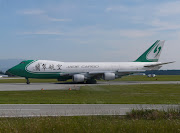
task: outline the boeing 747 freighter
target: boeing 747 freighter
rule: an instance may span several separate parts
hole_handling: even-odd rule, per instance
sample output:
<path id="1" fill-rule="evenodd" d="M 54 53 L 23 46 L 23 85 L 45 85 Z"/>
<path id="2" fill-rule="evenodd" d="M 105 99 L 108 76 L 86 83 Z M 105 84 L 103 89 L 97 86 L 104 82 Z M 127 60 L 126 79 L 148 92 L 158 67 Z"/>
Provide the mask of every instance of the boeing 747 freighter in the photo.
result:
<path id="1" fill-rule="evenodd" d="M 27 60 L 23 61 L 19 64 L 8 70 L 7 72 L 21 77 L 25 77 L 27 81 L 27 84 L 29 84 L 29 78 L 46 79 L 56 79 L 60 81 L 65 81 L 69 79 L 72 79 L 75 83 L 81 82 L 92 83 L 96 83 L 96 79 L 113 80 L 117 78 L 121 78 L 122 76 L 129 75 L 135 73 L 143 72 L 147 70 L 156 70 L 160 69 L 163 65 L 168 64 L 174 62 L 169 62 L 161 63 L 163 62 L 158 62 L 163 46 L 165 41 L 162 41 L 158 40 L 146 51 L 136 60 L 132 62 L 64 62 L 45 60 Z"/>

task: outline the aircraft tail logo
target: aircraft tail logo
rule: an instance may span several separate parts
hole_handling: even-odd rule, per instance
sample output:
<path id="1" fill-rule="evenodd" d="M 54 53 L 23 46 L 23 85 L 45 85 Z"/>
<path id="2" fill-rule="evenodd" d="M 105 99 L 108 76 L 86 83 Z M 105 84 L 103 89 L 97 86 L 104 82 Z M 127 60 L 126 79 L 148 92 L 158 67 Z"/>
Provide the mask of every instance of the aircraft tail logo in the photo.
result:
<path id="1" fill-rule="evenodd" d="M 162 49 L 165 42 L 166 41 L 163 41 L 157 40 L 152 46 L 139 57 L 135 62 L 158 62 Z"/>

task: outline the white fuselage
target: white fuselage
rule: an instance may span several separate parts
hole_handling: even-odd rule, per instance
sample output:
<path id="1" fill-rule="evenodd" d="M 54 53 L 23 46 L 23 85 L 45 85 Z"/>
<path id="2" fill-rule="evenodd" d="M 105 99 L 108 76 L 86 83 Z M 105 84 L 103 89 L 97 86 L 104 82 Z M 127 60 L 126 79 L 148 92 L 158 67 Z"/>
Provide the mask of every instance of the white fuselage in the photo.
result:
<path id="1" fill-rule="evenodd" d="M 43 60 L 39 60 L 37 61 L 36 61 L 27 66 L 26 69 L 27 71 L 33 73 L 37 73 L 42 72 L 40 73 L 46 72 L 50 72 L 48 73 L 54 72 L 73 73 L 78 73 L 97 72 L 104 72 L 113 71 L 111 72 L 121 71 L 141 70 L 148 70 L 159 69 L 157 68 L 148 68 L 143 66 L 150 65 L 154 65 L 161 62 L 65 62 L 51 61 Z"/>

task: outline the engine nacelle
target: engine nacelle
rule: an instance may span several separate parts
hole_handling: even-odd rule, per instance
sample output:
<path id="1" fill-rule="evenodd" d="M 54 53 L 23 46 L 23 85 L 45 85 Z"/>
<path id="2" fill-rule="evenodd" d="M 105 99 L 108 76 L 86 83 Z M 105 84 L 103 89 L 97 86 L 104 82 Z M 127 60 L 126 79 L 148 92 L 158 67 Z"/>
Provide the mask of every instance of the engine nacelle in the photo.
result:
<path id="1" fill-rule="evenodd" d="M 73 82 L 84 82 L 85 78 L 84 75 L 79 74 L 75 74 L 73 77 Z"/>
<path id="2" fill-rule="evenodd" d="M 104 80 L 114 80 L 116 76 L 115 73 L 104 73 Z"/>

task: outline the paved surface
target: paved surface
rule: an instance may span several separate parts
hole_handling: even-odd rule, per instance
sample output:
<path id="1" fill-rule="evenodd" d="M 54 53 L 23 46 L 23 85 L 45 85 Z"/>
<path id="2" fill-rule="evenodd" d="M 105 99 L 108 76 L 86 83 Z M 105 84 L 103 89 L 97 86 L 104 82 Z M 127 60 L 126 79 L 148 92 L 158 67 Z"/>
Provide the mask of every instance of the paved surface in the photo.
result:
<path id="1" fill-rule="evenodd" d="M 8 77 L 3 77 L 1 78 L 0 79 L 0 80 L 4 80 L 15 79 L 26 79 L 21 77 L 15 78 L 17 77 L 13 78 L 8 78 L 10 77 L 6 78 Z"/>
<path id="2" fill-rule="evenodd" d="M 105 85 L 127 85 L 144 84 L 180 84 L 180 81 L 111 81 L 107 82 L 99 82 L 96 84 L 81 84 L 65 83 L 32 83 L 28 85 L 24 83 L 1 83 L 0 86 L 0 91 L 13 91 L 30 90 L 42 90 L 40 89 L 49 90 L 66 90 L 70 88 L 73 90 L 74 89 L 78 90 L 81 86 L 88 86 Z"/>
<path id="3" fill-rule="evenodd" d="M 24 117 L 43 116 L 72 116 L 91 115 L 125 115 L 125 114 L 133 109 L 151 109 L 166 110 L 170 108 L 179 108 L 179 105 L 165 105 L 158 104 L 160 105 L 139 104 L 8 104 L 0 104 L 0 117 Z"/>

